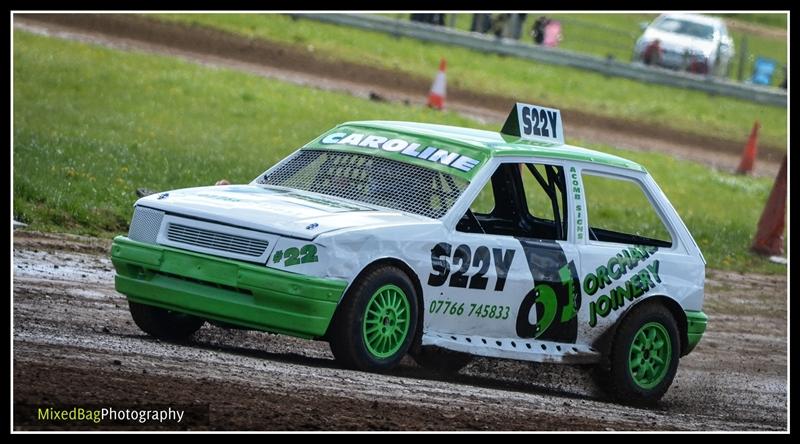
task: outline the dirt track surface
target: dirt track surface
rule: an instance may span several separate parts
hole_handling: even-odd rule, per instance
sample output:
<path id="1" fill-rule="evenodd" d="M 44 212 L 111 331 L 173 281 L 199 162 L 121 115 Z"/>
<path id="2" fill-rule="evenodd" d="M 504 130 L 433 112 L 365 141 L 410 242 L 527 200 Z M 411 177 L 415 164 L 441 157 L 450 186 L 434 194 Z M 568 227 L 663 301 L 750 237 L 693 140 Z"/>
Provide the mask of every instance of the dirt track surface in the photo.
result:
<path id="1" fill-rule="evenodd" d="M 180 57 L 198 63 L 235 69 L 312 87 L 344 92 L 366 98 L 403 103 L 423 104 L 432 80 L 392 70 L 324 58 L 301 47 L 264 40 L 251 39 L 211 28 L 164 22 L 136 15 L 92 14 L 16 14 L 14 18 L 16 28 L 48 35 L 130 50 L 137 50 Z M 654 124 L 646 124 L 590 114 L 578 109 L 561 109 L 570 136 L 586 141 L 599 142 L 629 149 L 670 153 L 682 158 L 702 162 L 719 169 L 732 171 L 737 167 L 747 134 L 743 133 L 741 140 L 730 140 L 711 135 L 694 134 Z M 447 105 L 450 109 L 486 122 L 502 123 L 517 98 L 463 89 L 450 85 L 448 89 Z M 785 151 L 777 147 L 761 144 L 754 174 L 775 176 Z M 526 99 L 538 103 L 542 101 L 531 97 Z M 542 102 L 543 105 L 559 106 Z"/>
<path id="2" fill-rule="evenodd" d="M 709 272 L 705 311 L 710 317 L 709 330 L 694 352 L 681 360 L 675 381 L 659 405 L 646 409 L 622 406 L 607 401 L 591 381 L 587 369 L 478 358 L 453 378 L 445 379 L 429 373 L 408 360 L 390 374 L 382 375 L 339 369 L 326 344 L 264 333 L 204 326 L 188 344 L 174 344 L 151 339 L 137 328 L 129 315 L 125 298 L 113 290 L 113 267 L 108 258 L 109 242 L 92 238 L 18 231 L 14 233 L 13 332 L 13 398 L 15 405 L 94 405 L 125 406 L 160 403 L 209 406 L 209 424 L 190 429 L 233 430 L 773 430 L 787 430 L 786 277 L 746 275 L 728 272 Z M 37 430 L 64 427 L 52 424 L 21 425 L 19 407 L 15 412 L 15 430 Z M 141 427 L 147 429 L 183 429 L 158 424 Z M 97 431 L 97 425 L 89 424 L 78 428 Z"/>
<path id="3" fill-rule="evenodd" d="M 785 39 L 788 35 L 787 30 L 781 27 L 764 25 L 750 22 L 737 20 L 726 17 L 725 20 L 726 24 L 730 30 L 757 35 L 763 37 L 777 39 Z"/>

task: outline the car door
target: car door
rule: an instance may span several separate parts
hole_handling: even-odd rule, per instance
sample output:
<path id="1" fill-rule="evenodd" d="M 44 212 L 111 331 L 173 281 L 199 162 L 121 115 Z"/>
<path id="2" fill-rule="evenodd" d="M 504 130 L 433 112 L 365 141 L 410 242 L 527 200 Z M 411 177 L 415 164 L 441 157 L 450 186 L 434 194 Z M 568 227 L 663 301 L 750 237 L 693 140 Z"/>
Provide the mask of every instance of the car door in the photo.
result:
<path id="1" fill-rule="evenodd" d="M 565 212 L 566 180 L 563 165 L 546 166 L 507 161 L 499 165 L 446 241 L 438 243 L 432 250 L 433 271 L 427 282 L 440 295 L 427 306 L 426 328 L 434 331 L 468 335 L 473 334 L 501 338 L 534 338 L 559 342 L 575 342 L 577 328 L 577 312 L 580 302 L 576 263 L 578 259 L 574 245 L 566 241 L 571 222 Z"/>
<path id="2" fill-rule="evenodd" d="M 574 219 L 568 191 L 570 187 L 569 164 L 561 164 L 554 162 L 527 162 L 521 168 L 521 190 L 524 194 L 524 205 L 520 203 L 520 217 L 527 222 L 517 237 L 522 247 L 533 281 L 533 287 L 524 295 L 517 311 L 516 333 L 517 337 L 564 343 L 575 343 L 577 338 L 578 314 L 582 301 L 578 276 L 579 257 L 574 242 Z"/>
<path id="3" fill-rule="evenodd" d="M 581 260 L 580 274 L 584 306 L 579 317 L 579 333 L 589 342 L 598 337 L 628 309 L 641 298 L 654 294 L 675 295 L 684 291 L 669 287 L 675 283 L 692 281 L 693 268 L 688 263 L 697 260 L 687 255 L 672 225 L 657 204 L 656 196 L 645 186 L 644 173 L 633 172 L 629 174 L 607 168 L 589 167 L 580 170 L 581 194 L 586 212 L 585 242 L 578 244 Z M 674 274 L 677 278 L 672 284 L 667 281 L 666 274 Z"/>
<path id="4" fill-rule="evenodd" d="M 506 217 L 507 202 L 513 199 L 507 194 L 503 183 L 508 170 L 501 165 L 481 186 L 481 191 L 471 203 L 454 228 L 444 239 L 431 246 L 431 271 L 423 283 L 426 295 L 425 330 L 429 332 L 502 338 L 513 337 L 515 330 L 515 313 L 520 297 L 532 288 L 532 282 L 520 243 L 513 235 L 513 221 Z"/>

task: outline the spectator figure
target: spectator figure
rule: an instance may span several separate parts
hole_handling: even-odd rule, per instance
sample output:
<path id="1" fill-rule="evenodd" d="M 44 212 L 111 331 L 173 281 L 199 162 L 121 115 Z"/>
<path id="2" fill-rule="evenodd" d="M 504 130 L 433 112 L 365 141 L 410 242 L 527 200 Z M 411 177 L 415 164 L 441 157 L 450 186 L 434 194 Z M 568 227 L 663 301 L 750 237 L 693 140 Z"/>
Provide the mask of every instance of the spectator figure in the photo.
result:
<path id="1" fill-rule="evenodd" d="M 491 14 L 473 14 L 471 28 L 472 32 L 486 33 L 491 27 Z"/>
<path id="2" fill-rule="evenodd" d="M 532 36 L 534 41 L 537 45 L 541 45 L 544 41 L 545 37 L 545 30 L 546 26 L 551 22 L 546 16 L 540 16 L 534 23 L 532 31 Z"/>
<path id="3" fill-rule="evenodd" d="M 426 14 L 412 13 L 409 20 L 424 23 L 432 23 L 433 19 L 433 14 Z"/>
<path id="4" fill-rule="evenodd" d="M 511 38 L 515 40 L 519 40 L 522 34 L 523 24 L 527 15 L 523 13 L 521 14 L 510 14 L 510 18 L 506 35 Z"/>
<path id="5" fill-rule="evenodd" d="M 410 21 L 421 22 L 425 23 L 428 22 L 428 17 L 427 19 L 428 14 L 424 14 L 412 13 L 410 16 Z"/>
<path id="6" fill-rule="evenodd" d="M 649 65 L 656 64 L 660 63 L 662 55 L 662 49 L 660 46 L 660 39 L 656 39 L 648 45 L 643 52 L 642 59 L 645 65 Z"/>
<path id="7" fill-rule="evenodd" d="M 548 22 L 544 29 L 544 38 L 543 45 L 550 47 L 557 47 L 562 38 L 561 31 L 561 25 L 559 21 L 553 20 L 548 20 Z"/>
<path id="8" fill-rule="evenodd" d="M 522 31 L 522 27 L 526 14 L 507 14 L 497 14 L 494 18 L 491 24 L 491 31 L 499 38 L 509 38 L 517 40 L 520 38 Z"/>
<path id="9" fill-rule="evenodd" d="M 510 21 L 511 14 L 504 13 L 502 14 L 496 14 L 492 19 L 491 27 L 490 31 L 498 38 L 504 37 L 504 31 L 508 22 Z"/>
<path id="10" fill-rule="evenodd" d="M 445 24 L 445 14 L 422 14 L 412 13 L 409 20 L 419 22 L 442 26 Z"/>
<path id="11" fill-rule="evenodd" d="M 697 74 L 708 74 L 708 64 L 702 56 L 692 56 L 691 61 L 689 65 L 689 72 Z"/>

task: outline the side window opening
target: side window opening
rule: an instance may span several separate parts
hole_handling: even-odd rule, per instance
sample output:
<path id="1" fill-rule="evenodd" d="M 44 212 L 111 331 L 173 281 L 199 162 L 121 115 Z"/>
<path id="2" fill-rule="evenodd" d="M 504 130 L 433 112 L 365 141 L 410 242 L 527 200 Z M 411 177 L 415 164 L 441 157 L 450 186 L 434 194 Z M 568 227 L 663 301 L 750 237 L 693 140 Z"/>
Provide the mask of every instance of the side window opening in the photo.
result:
<path id="1" fill-rule="evenodd" d="M 582 177 L 585 191 L 590 240 L 637 245 L 649 245 L 668 248 L 673 244 L 671 235 L 659 213 L 655 209 L 645 190 L 639 183 L 633 180 L 583 172 Z"/>
<path id="2" fill-rule="evenodd" d="M 562 167 L 539 164 L 506 163 L 499 166 L 457 225 L 457 231 L 554 240 L 565 240 L 567 231 L 567 216 L 564 210 L 566 201 L 564 172 Z"/>
<path id="3" fill-rule="evenodd" d="M 551 165 L 535 164 L 529 163 L 524 165 L 525 169 L 522 173 L 528 212 L 533 228 L 531 237 L 556 240 L 566 240 L 568 213 L 565 211 L 566 207 L 565 180 L 563 168 Z"/>
<path id="4" fill-rule="evenodd" d="M 489 180 L 484 187 L 483 187 L 478 195 L 471 205 L 470 209 L 475 215 L 486 216 L 491 214 L 495 207 L 494 192 L 492 185 L 492 180 Z"/>

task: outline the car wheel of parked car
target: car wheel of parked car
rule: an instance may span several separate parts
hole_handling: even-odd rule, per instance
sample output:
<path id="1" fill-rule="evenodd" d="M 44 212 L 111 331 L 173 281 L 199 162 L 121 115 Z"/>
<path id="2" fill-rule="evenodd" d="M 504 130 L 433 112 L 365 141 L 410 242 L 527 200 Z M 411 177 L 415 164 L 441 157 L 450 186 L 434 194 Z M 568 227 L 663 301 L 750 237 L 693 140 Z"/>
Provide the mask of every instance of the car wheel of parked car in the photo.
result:
<path id="1" fill-rule="evenodd" d="M 472 361 L 472 355 L 465 353 L 457 352 L 433 346 L 422 346 L 419 351 L 411 354 L 416 363 L 427 370 L 443 375 L 451 375 L 458 372 Z"/>
<path id="2" fill-rule="evenodd" d="M 646 303 L 626 316 L 616 333 L 610 356 L 609 392 L 620 401 L 635 404 L 647 404 L 657 402 L 671 385 L 677 369 L 680 353 L 680 344 L 676 323 L 670 311 L 659 303 Z"/>
<path id="3" fill-rule="evenodd" d="M 187 314 L 168 310 L 161 308 L 129 301 L 129 309 L 135 323 L 140 329 L 154 337 L 159 339 L 177 341 L 185 340 L 202 327 L 206 320 Z"/>
<path id="4" fill-rule="evenodd" d="M 329 340 L 332 353 L 338 362 L 345 367 L 365 371 L 384 371 L 395 367 L 407 352 L 416 334 L 418 310 L 417 297 L 412 281 L 404 272 L 392 266 L 380 266 L 369 271 L 355 283 L 342 300 L 330 328 Z"/>

